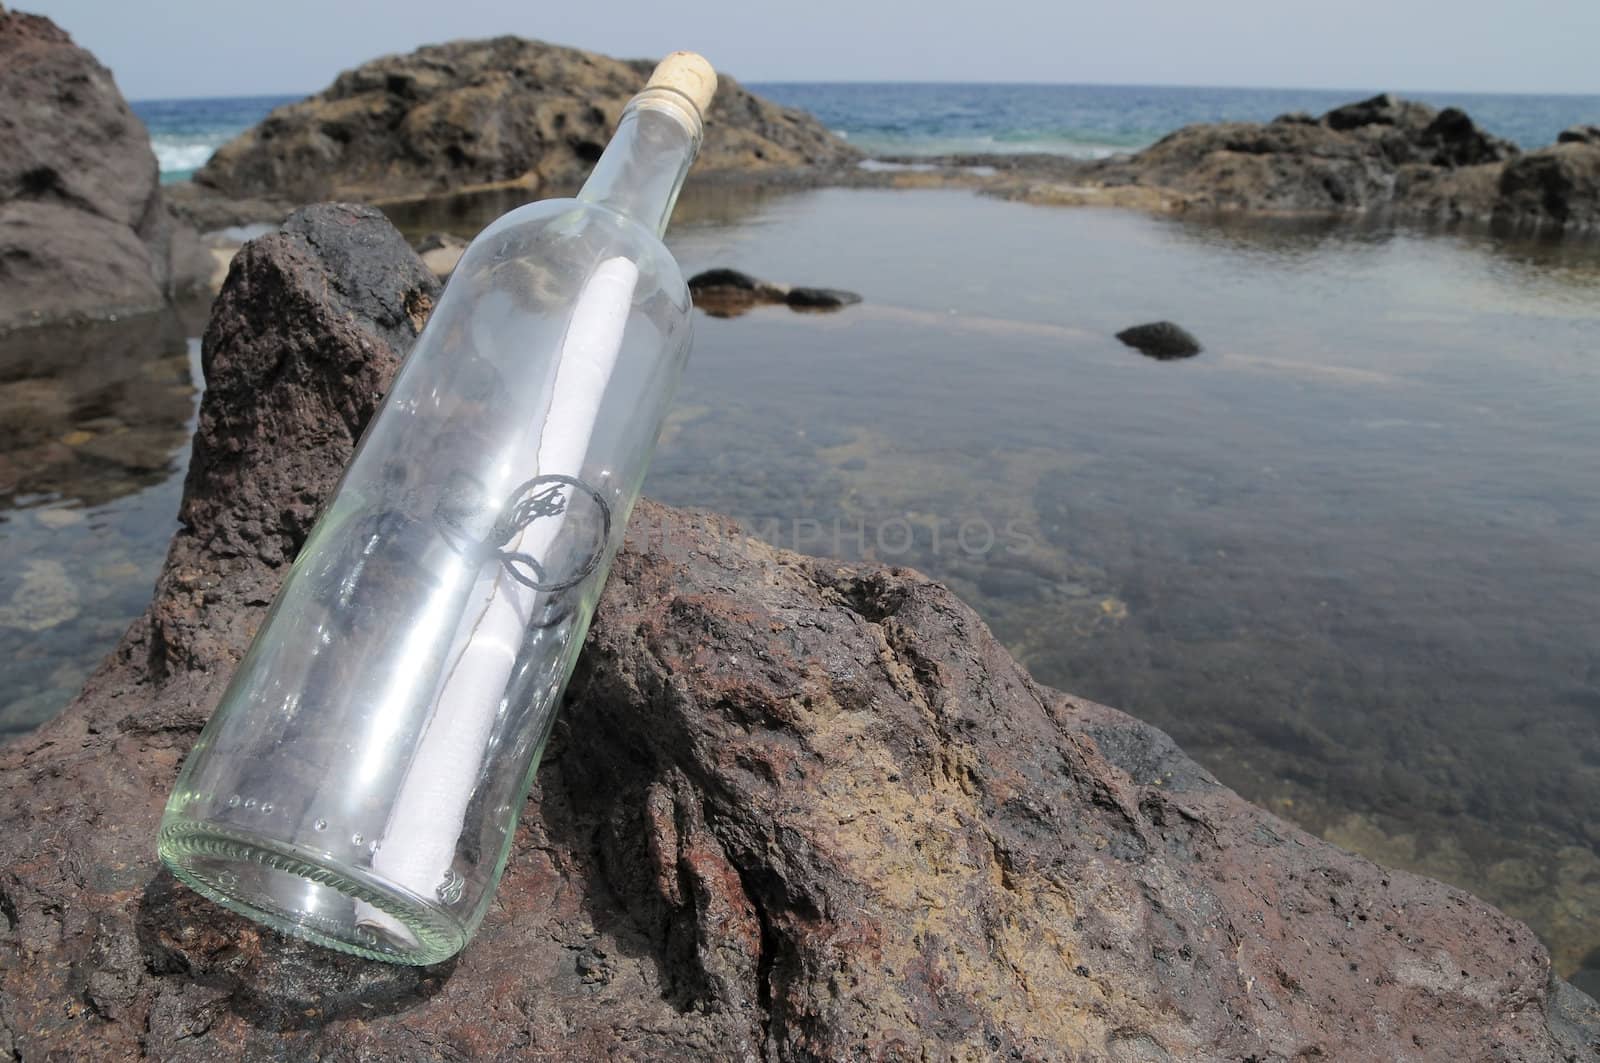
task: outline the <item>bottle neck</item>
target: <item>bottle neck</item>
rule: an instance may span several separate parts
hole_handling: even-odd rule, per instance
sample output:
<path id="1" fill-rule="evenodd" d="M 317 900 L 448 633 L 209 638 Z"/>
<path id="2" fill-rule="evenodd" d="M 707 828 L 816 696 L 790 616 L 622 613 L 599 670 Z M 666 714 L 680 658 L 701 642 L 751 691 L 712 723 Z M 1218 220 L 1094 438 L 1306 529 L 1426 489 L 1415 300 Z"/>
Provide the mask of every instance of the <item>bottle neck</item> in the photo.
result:
<path id="1" fill-rule="evenodd" d="M 659 236 L 664 233 L 682 185 L 699 147 L 702 125 L 698 111 L 689 100 L 671 89 L 646 89 L 628 103 L 615 134 L 576 198 L 581 201 L 601 206 L 630 217 Z"/>

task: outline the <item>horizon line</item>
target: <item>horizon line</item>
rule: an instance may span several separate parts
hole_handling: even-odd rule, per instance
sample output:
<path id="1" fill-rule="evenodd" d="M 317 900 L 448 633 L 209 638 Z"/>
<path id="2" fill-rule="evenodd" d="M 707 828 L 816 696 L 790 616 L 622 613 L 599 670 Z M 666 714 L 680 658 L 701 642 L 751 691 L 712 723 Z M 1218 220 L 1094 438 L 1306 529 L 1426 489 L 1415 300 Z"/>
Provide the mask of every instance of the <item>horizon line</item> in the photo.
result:
<path id="1" fill-rule="evenodd" d="M 1049 88 L 1134 88 L 1284 92 L 1349 93 L 1366 97 L 1386 93 L 1402 96 L 1424 94 L 1469 96 L 1600 98 L 1600 90 L 1588 92 L 1527 90 L 1446 89 L 1430 88 L 1381 88 L 1344 86 L 1303 86 L 1175 83 L 1134 81 L 1079 82 L 1069 81 L 1005 80 L 791 79 L 741 79 L 738 83 L 748 86 L 887 86 L 948 87 L 952 86 L 997 87 L 1005 86 Z M 207 94 L 129 98 L 129 103 L 160 103 L 201 100 L 310 98 L 324 89 L 308 92 L 265 92 L 227 95 Z"/>

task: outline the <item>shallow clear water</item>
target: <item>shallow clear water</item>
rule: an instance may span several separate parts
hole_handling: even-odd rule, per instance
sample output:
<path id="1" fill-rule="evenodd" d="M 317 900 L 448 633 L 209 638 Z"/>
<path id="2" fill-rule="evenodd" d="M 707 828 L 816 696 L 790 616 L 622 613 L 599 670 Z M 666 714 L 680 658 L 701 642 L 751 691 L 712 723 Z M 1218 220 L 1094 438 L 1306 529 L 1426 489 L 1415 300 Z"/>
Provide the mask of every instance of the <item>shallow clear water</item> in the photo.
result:
<path id="1" fill-rule="evenodd" d="M 50 718 L 65 705 L 146 604 L 175 525 L 197 397 L 198 347 L 194 314 L 168 313 L 94 326 L 32 330 L 0 336 L 0 739 Z"/>
<path id="2" fill-rule="evenodd" d="M 830 317 L 801 316 L 780 308 L 699 323 L 695 356 L 647 490 L 667 501 L 723 509 L 788 546 L 914 565 L 954 586 L 1044 682 L 1124 708 L 1171 731 L 1187 750 L 1248 796 L 1346 845 L 1472 888 L 1536 925 L 1567 972 L 1600 957 L 1600 545 L 1600 247 L 1321 224 L 1211 223 L 1102 211 L 1037 208 L 951 193 L 821 191 L 767 202 L 742 224 L 688 223 L 673 239 L 686 269 L 728 264 L 777 281 L 855 288 L 868 302 Z M 1186 362 L 1152 362 L 1111 338 L 1121 327 L 1165 317 L 1189 327 L 1207 350 Z"/>
<path id="3" fill-rule="evenodd" d="M 1530 922 L 1551 946 L 1562 973 L 1600 966 L 1600 654 L 1600 243 L 1520 241 L 1333 223 L 1221 222 L 1011 204 L 959 192 L 833 190 L 735 195 L 724 188 L 685 196 L 670 241 L 687 271 L 727 264 L 776 281 L 856 289 L 867 302 L 832 315 L 762 309 L 734 319 L 697 318 L 696 350 L 645 490 L 668 502 L 722 509 L 783 546 L 913 565 L 953 585 L 1044 682 L 1124 708 L 1171 731 L 1191 754 L 1248 796 L 1346 846 L 1465 886 Z M 179 463 L 162 483 L 101 504 L 152 576 L 171 528 Z M 78 575 L 103 546 L 40 531 L 36 505 L 3 514 L 6 579 L 28 560 L 54 559 Z M 144 588 L 111 604 L 83 603 L 72 622 L 9 637 L 38 657 L 58 642 L 88 654 L 87 616 L 99 617 L 102 654 L 143 602 Z M 1116 330 L 1163 317 L 1187 326 L 1207 348 L 1186 361 L 1153 362 L 1116 342 Z M 398 219 L 410 231 L 481 224 L 471 213 L 437 210 Z M 41 719 L 71 686 L 61 674 L 53 703 L 28 703 Z"/>

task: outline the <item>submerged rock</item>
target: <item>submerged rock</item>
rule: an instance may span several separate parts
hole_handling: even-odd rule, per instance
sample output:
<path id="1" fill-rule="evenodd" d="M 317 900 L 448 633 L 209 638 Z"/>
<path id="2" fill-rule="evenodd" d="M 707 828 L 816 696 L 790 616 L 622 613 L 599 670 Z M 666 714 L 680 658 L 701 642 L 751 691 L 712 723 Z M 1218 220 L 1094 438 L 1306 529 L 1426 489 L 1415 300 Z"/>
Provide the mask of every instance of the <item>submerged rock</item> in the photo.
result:
<path id="1" fill-rule="evenodd" d="M 41 632 L 60 625 L 78 616 L 80 609 L 80 594 L 63 564 L 55 559 L 30 559 L 25 562 L 17 585 L 7 601 L 0 601 L 0 627 L 10 627 L 32 632 Z"/>
<path id="2" fill-rule="evenodd" d="M 1169 321 L 1160 321 L 1135 326 L 1122 330 L 1115 335 L 1118 340 L 1148 356 L 1160 360 L 1172 360 L 1190 357 L 1201 353 L 1202 348 L 1198 340 L 1185 329 Z"/>
<path id="3" fill-rule="evenodd" d="M 628 99 L 642 87 L 654 62 L 624 60 L 511 36 L 429 45 L 407 55 L 385 56 L 344 72 L 323 92 L 277 109 L 260 124 L 221 147 L 196 175 L 195 182 L 231 196 L 279 196 L 302 201 L 333 197 L 369 200 L 429 196 L 504 185 L 543 190 L 579 184 L 603 150 Z M 696 173 L 801 168 L 855 160 L 860 154 L 806 113 L 765 102 L 724 75 L 709 113 Z"/>
<path id="4" fill-rule="evenodd" d="M 173 218 L 163 200 L 156 160 L 146 130 L 120 94 L 109 71 L 45 17 L 0 9 L 0 252 L 0 330 L 75 318 L 97 318 L 156 310 L 176 296 L 202 288 L 211 264 L 193 231 Z"/>
<path id="5" fill-rule="evenodd" d="M 740 315 L 759 305 L 784 304 L 796 310 L 817 311 L 831 311 L 861 302 L 860 294 L 839 289 L 783 285 L 758 279 L 741 271 L 728 268 L 714 268 L 693 275 L 687 283 L 695 304 L 710 316 L 727 318 Z"/>
<path id="6" fill-rule="evenodd" d="M 424 236 L 414 247 L 424 263 L 434 274 L 442 279 L 446 278 L 453 272 L 469 245 L 470 241 L 449 233 L 434 232 Z"/>
<path id="7" fill-rule="evenodd" d="M 185 332 L 199 329 L 171 310 L 122 321 L 39 327 L 11 333 L 0 344 L 0 508 L 31 495 L 97 506 L 162 481 L 188 446 L 188 424 L 194 412 L 194 390 Z M 8 533 L 0 522 L 0 538 Z"/>
<path id="8" fill-rule="evenodd" d="M 803 309 L 836 309 L 861 302 L 861 296 L 857 293 L 831 288 L 803 287 L 793 287 L 787 291 L 784 301 L 791 307 Z"/>
<path id="9" fill-rule="evenodd" d="M 0 753 L 0 1043 L 16 1057 L 523 1059 L 1106 1058 L 1207 1059 L 1579 1058 L 1600 1036 L 1596 1005 L 1551 974 L 1547 955 L 1526 927 L 1462 892 L 1349 855 L 1243 802 L 1153 729 L 1119 712 L 1036 685 L 953 594 L 911 571 L 806 558 L 749 540 L 723 519 L 641 503 L 607 589 L 497 897 L 478 937 L 455 961 L 427 969 L 386 967 L 285 940 L 182 889 L 154 861 L 153 835 L 172 781 L 424 316 L 437 285 L 396 233 L 373 213 L 330 206 L 296 214 L 281 233 L 247 244 L 217 305 L 204 347 L 208 382 L 179 530 L 151 606 L 62 717 Z"/>
<path id="10" fill-rule="evenodd" d="M 688 279 L 687 284 L 691 292 L 700 292 L 722 290 L 748 292 L 758 294 L 765 292 L 782 293 L 778 287 L 759 280 L 750 275 L 738 270 L 723 267 L 706 270 L 698 273 Z"/>

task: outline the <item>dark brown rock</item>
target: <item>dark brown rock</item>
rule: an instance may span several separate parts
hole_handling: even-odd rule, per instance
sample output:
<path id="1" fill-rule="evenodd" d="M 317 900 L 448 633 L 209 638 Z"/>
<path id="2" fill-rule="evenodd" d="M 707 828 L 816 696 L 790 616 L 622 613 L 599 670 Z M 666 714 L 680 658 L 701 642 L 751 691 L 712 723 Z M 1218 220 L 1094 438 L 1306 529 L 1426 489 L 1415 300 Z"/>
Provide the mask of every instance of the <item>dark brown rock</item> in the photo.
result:
<path id="1" fill-rule="evenodd" d="M 1188 210 L 1325 215 L 1378 214 L 1453 222 L 1466 220 L 1593 232 L 1600 224 L 1600 145 L 1589 142 L 1589 127 L 1572 127 L 1555 146 L 1528 154 L 1479 128 L 1466 113 L 1452 107 L 1441 110 L 1386 94 L 1332 110 L 1318 120 L 1302 114 L 1285 114 L 1268 123 L 1195 124 L 1175 131 L 1140 153 L 1087 163 L 1061 159 L 1010 164 L 988 186 L 998 195 L 1044 203 L 1117 205 L 1166 211 Z"/>
<path id="2" fill-rule="evenodd" d="M 1332 110 L 1315 122 L 1304 115 L 1284 115 L 1270 123 L 1218 123 L 1183 127 L 1132 158 L 1113 159 L 1089 168 L 1086 177 L 1110 185 L 1147 185 L 1179 192 L 1186 207 L 1269 212 L 1355 213 L 1409 206 L 1396 191 L 1425 183 L 1435 175 L 1517 156 L 1516 146 L 1483 132 L 1465 113 L 1455 109 L 1441 110 L 1386 94 Z M 1461 205 L 1487 217 L 1493 202 Z M 1403 179 L 1403 171 L 1420 169 L 1424 175 Z M 1437 196 L 1424 209 L 1438 208 Z"/>
<path id="3" fill-rule="evenodd" d="M 1552 976 L 1546 953 L 1527 928 L 1459 891 L 1350 856 L 1241 801 L 1154 730 L 1118 712 L 1037 686 L 951 593 L 913 572 L 808 559 L 746 539 L 724 520 L 641 504 L 607 590 L 563 718 L 516 838 L 504 884 L 479 936 L 457 960 L 431 969 L 388 968 L 284 940 L 204 902 L 157 869 L 152 836 L 175 774 L 425 312 L 434 283 L 392 230 L 373 214 L 336 206 L 303 213 L 240 253 L 206 334 L 207 390 L 180 530 L 152 605 L 61 718 L 0 752 L 0 1047 L 17 1059 L 914 1059 L 1578 1059 L 1600 1049 L 1595 1003 Z"/>
<path id="4" fill-rule="evenodd" d="M 1403 100 L 1391 93 L 1384 93 L 1376 96 L 1332 109 L 1322 117 L 1321 122 L 1332 130 L 1345 131 L 1373 127 L 1389 127 L 1417 130 L 1427 125 L 1436 113 L 1433 108 L 1419 102 Z"/>
<path id="5" fill-rule="evenodd" d="M 1420 102 L 1403 100 L 1391 94 L 1385 94 L 1333 109 L 1323 116 L 1320 123 L 1333 130 L 1351 135 L 1368 143 L 1394 164 L 1420 163 L 1433 166 L 1454 167 L 1509 160 L 1520 153 L 1516 145 L 1482 131 L 1466 113 L 1456 108 L 1436 109 Z"/>
<path id="6" fill-rule="evenodd" d="M 627 100 L 642 87 L 653 63 L 625 61 L 535 41 L 507 36 L 427 46 L 407 55 L 385 56 L 341 74 L 329 88 L 303 101 L 279 108 L 259 125 L 222 147 L 196 176 L 196 182 L 232 196 L 278 196 L 303 201 L 330 197 L 372 200 L 427 196 L 507 184 L 550 191 L 579 184 L 603 150 Z M 763 101 L 724 76 L 709 114 L 695 173 L 783 169 L 852 161 L 859 154 L 807 114 Z"/>
<path id="7" fill-rule="evenodd" d="M 1557 143 L 1569 143 L 1600 144 L 1600 125 L 1582 124 L 1569 127 L 1558 134 Z"/>
<path id="8" fill-rule="evenodd" d="M 687 285 L 691 292 L 718 291 L 723 290 L 755 293 L 769 289 L 776 290 L 773 286 L 746 273 L 732 268 L 721 267 L 701 271 L 688 279 Z"/>
<path id="9" fill-rule="evenodd" d="M 1097 169 L 1099 178 L 1107 182 L 1158 186 L 1184 193 L 1193 204 L 1224 210 L 1348 212 L 1370 210 L 1386 202 L 1393 178 L 1393 164 L 1367 141 L 1320 124 L 1278 123 L 1225 123 L 1184 127 L 1129 159 L 1108 161 Z"/>
<path id="10" fill-rule="evenodd" d="M 696 306 L 711 316 L 725 318 L 738 316 L 760 305 L 784 304 L 798 311 L 833 311 L 861 302 L 860 294 L 839 289 L 783 285 L 759 279 L 741 271 L 729 268 L 713 268 L 693 275 L 687 283 Z"/>
<path id="11" fill-rule="evenodd" d="M 1515 158 L 1522 153 L 1516 146 L 1479 128 L 1466 113 L 1456 108 L 1446 108 L 1438 113 L 1423 130 L 1418 142 L 1420 158 L 1412 160 L 1439 167 L 1452 168 L 1500 162 Z"/>
<path id="12" fill-rule="evenodd" d="M 1506 165 L 1500 175 L 1493 217 L 1500 222 L 1544 228 L 1600 228 L 1600 143 L 1569 140 L 1521 157 Z"/>
<path id="13" fill-rule="evenodd" d="M 1135 349 L 1149 357 L 1159 360 L 1173 360 L 1192 357 L 1202 352 L 1202 347 L 1198 340 L 1185 329 L 1169 321 L 1161 321 L 1129 327 L 1117 333 L 1116 338 L 1127 346 Z"/>
<path id="14" fill-rule="evenodd" d="M 0 162 L 0 330 L 58 320 L 149 311 L 202 284 L 210 261 L 191 230 L 175 221 L 163 203 L 157 165 L 145 128 L 122 99 L 109 71 L 46 18 L 0 9 Z"/>
<path id="15" fill-rule="evenodd" d="M 834 310 L 861 302 L 861 295 L 840 289 L 800 286 L 789 288 L 783 301 L 792 308 L 811 310 Z"/>

